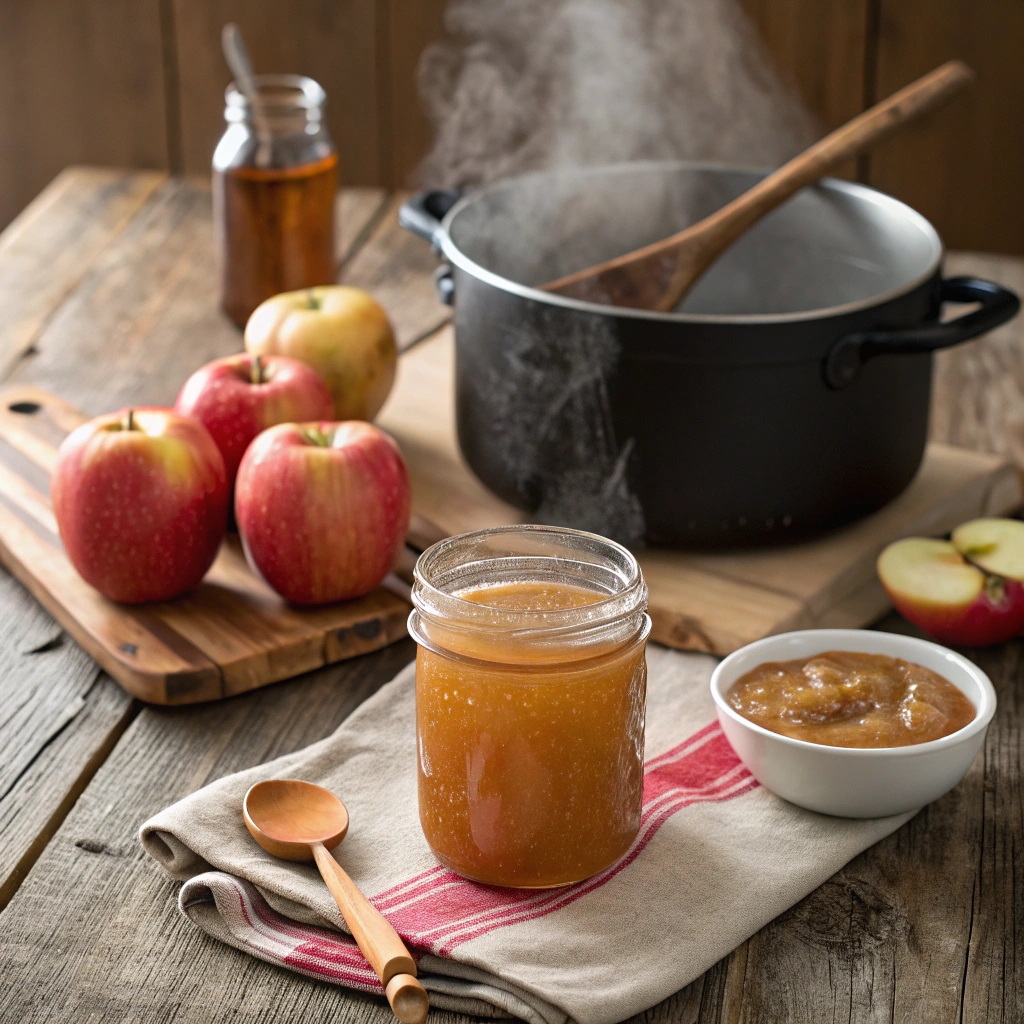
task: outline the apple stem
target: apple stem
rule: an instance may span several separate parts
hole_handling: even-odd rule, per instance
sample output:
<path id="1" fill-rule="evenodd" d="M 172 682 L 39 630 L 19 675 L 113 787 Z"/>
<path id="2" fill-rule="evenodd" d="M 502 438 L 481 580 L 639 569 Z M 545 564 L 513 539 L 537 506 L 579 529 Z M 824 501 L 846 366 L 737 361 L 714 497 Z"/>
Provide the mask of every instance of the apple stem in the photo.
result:
<path id="1" fill-rule="evenodd" d="M 125 429 L 132 432 L 135 428 L 134 415 L 134 410 L 129 407 L 125 423 Z"/>
<path id="2" fill-rule="evenodd" d="M 320 304 L 313 290 L 311 289 L 307 291 L 307 304 L 309 309 L 319 309 Z"/>
<path id="3" fill-rule="evenodd" d="M 304 436 L 309 443 L 315 446 L 326 447 L 330 447 L 330 438 L 324 431 L 316 427 L 312 427 L 303 431 Z"/>
<path id="4" fill-rule="evenodd" d="M 258 354 L 252 359 L 250 376 L 252 384 L 257 385 L 264 383 L 264 371 L 262 355 Z"/>

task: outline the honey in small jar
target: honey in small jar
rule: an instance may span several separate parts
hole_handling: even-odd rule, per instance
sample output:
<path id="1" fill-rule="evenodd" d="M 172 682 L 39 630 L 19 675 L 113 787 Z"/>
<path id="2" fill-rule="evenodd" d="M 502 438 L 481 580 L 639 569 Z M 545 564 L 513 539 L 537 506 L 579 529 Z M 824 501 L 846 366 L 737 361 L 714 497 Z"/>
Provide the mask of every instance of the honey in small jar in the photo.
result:
<path id="1" fill-rule="evenodd" d="M 325 94 L 317 83 L 300 75 L 257 75 L 259 111 L 255 111 L 233 84 L 227 89 L 225 116 L 228 126 L 216 150 L 213 162 L 214 208 L 221 278 L 222 308 L 235 323 L 243 327 L 253 310 L 264 300 L 280 292 L 333 283 L 335 278 L 334 225 L 338 158 L 322 116 Z"/>
<path id="2" fill-rule="evenodd" d="M 646 611 L 646 589 L 637 563 L 626 549 L 593 535 L 542 526 L 484 531 L 447 540 L 425 552 L 417 566 L 410 629 L 419 644 L 416 679 L 419 807 L 423 833 L 439 861 L 465 877 L 500 886 L 549 887 L 580 881 L 609 867 L 627 851 L 639 830 L 642 800 L 646 641 L 650 626 Z"/>

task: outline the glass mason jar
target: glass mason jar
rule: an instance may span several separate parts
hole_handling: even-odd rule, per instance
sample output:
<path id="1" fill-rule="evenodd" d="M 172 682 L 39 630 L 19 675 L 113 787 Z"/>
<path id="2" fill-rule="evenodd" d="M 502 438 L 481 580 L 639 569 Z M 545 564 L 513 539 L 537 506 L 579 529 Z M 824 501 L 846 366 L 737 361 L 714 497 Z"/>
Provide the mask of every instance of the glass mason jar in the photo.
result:
<path id="1" fill-rule="evenodd" d="M 264 300 L 280 292 L 333 283 L 335 277 L 334 210 L 337 187 L 337 155 L 322 113 L 327 98 L 321 86 L 308 77 L 293 75 L 257 75 L 259 110 L 255 111 L 233 83 L 226 89 L 225 130 L 213 156 L 214 215 L 222 286 L 222 309 L 237 325 L 244 326 L 251 312 Z"/>
<path id="2" fill-rule="evenodd" d="M 409 628 L 418 645 L 416 676 L 419 811 L 424 835 L 439 861 L 461 875 L 490 885 L 548 888 L 580 881 L 609 867 L 629 849 L 641 822 L 646 674 L 645 647 L 650 628 L 646 586 L 636 560 L 624 547 L 592 534 L 550 527 L 526 526 L 497 528 L 450 538 L 429 548 L 417 561 Z"/>

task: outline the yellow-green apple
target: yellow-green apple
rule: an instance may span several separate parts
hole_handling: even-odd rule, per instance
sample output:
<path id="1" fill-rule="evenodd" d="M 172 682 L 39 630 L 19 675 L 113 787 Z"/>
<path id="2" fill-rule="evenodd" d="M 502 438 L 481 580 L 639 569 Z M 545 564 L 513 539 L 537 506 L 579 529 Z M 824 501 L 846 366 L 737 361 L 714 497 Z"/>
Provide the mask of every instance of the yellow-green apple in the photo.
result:
<path id="1" fill-rule="evenodd" d="M 334 401 L 334 418 L 338 420 L 361 419 L 371 421 L 383 404 L 393 384 L 397 362 L 397 354 L 393 331 L 385 311 L 367 292 L 347 286 L 321 286 L 280 294 L 264 301 L 251 315 L 245 329 L 245 346 L 251 354 L 282 355 L 301 360 L 314 369 L 325 381 Z"/>
<path id="2" fill-rule="evenodd" d="M 174 407 L 177 413 L 197 418 L 206 427 L 224 458 L 229 488 L 233 488 L 239 464 L 248 445 L 264 429 L 281 423 L 332 419 L 333 402 L 325 383 L 307 364 L 282 356 L 265 356 L 240 353 L 208 363 L 193 374 L 182 387 Z"/>
<path id="3" fill-rule="evenodd" d="M 888 545 L 878 560 L 878 574 L 893 605 L 903 616 L 942 642 L 962 646 L 978 647 L 1004 642 L 1024 630 L 1024 588 L 1020 580 L 1007 575 L 997 575 L 966 557 L 957 540 L 963 541 L 964 536 L 979 540 L 977 532 L 973 528 L 964 534 L 956 531 L 953 542 L 926 538 L 907 538 Z M 1007 563 L 1012 568 L 1018 563 L 1019 554 L 1013 553 Z M 997 555 L 990 566 L 1001 564 Z"/>
<path id="4" fill-rule="evenodd" d="M 128 603 L 173 599 L 197 585 L 211 564 L 226 530 L 228 491 L 223 458 L 206 428 L 198 421 L 162 408 L 137 408 L 99 417 L 76 428 L 61 444 L 51 485 L 52 504 L 63 544 L 71 562 L 85 580 L 111 600 Z"/>
<path id="5" fill-rule="evenodd" d="M 283 598 L 298 605 L 314 605 L 359 597 L 376 587 L 389 572 L 403 546 L 410 513 L 410 488 L 406 468 L 397 445 L 386 433 L 363 421 L 282 424 L 261 433 L 247 449 L 238 472 L 235 499 L 236 520 L 249 563 Z"/>

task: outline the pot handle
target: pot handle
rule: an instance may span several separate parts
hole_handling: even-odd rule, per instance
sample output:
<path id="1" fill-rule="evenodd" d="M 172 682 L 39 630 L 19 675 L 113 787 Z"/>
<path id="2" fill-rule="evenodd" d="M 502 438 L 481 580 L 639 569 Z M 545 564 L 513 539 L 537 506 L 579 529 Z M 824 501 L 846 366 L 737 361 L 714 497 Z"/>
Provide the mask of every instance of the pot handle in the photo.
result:
<path id="1" fill-rule="evenodd" d="M 933 320 L 912 328 L 887 329 L 883 328 L 846 335 L 834 344 L 824 362 L 824 380 L 833 390 L 840 390 L 852 383 L 864 363 L 875 356 L 887 354 L 924 353 L 954 346 L 974 338 L 1010 320 L 1020 309 L 1020 300 L 1015 293 L 993 282 L 971 277 L 956 277 L 941 280 L 939 302 L 978 303 L 980 308 L 956 319 L 944 322 Z"/>
<path id="2" fill-rule="evenodd" d="M 405 201 L 399 211 L 399 224 L 407 230 L 435 244 L 437 232 L 444 217 L 460 198 L 463 192 L 456 189 L 431 189 L 414 194 Z"/>

